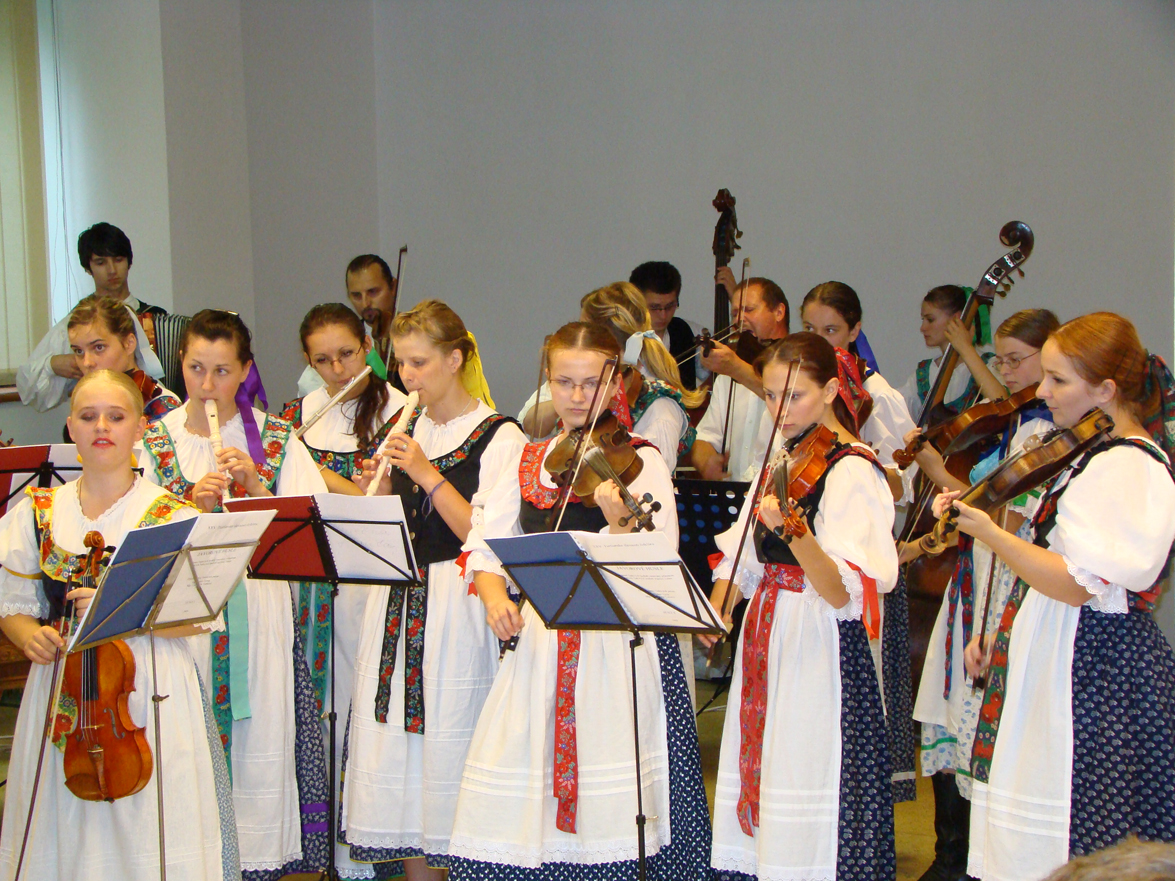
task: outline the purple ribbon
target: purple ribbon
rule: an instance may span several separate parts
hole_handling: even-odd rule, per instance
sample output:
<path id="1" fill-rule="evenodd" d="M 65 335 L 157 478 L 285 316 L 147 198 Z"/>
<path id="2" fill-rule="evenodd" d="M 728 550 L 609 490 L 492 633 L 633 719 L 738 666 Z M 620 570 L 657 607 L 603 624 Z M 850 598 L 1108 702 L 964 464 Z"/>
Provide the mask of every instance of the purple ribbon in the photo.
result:
<path id="1" fill-rule="evenodd" d="M 250 456 L 257 465 L 265 464 L 266 458 L 259 430 L 252 412 L 253 402 L 255 397 L 260 401 L 262 408 L 268 408 L 268 399 L 254 360 L 245 379 L 238 388 L 235 399 L 243 424 Z"/>
<path id="2" fill-rule="evenodd" d="M 879 369 L 876 357 L 863 331 L 861 331 L 858 336 L 855 342 L 856 352 L 866 363 L 870 373 L 879 373 Z"/>

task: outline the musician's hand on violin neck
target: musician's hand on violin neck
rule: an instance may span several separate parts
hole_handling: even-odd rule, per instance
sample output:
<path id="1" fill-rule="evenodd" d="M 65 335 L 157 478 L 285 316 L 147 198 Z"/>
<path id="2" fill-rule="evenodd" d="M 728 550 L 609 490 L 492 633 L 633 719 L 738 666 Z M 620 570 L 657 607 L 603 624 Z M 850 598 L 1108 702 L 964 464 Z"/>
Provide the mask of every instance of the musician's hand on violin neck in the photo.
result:
<path id="1" fill-rule="evenodd" d="M 611 533 L 628 533 L 634 530 L 637 525 L 635 518 L 631 518 L 630 512 L 624 502 L 619 489 L 612 480 L 606 480 L 598 485 L 593 493 L 593 497 L 609 524 Z M 629 517 L 627 524 L 622 526 L 618 523 L 624 517 Z"/>
<path id="2" fill-rule="evenodd" d="M 59 649 L 64 649 L 65 641 L 53 627 L 46 625 L 42 625 L 33 630 L 29 635 L 22 646 L 22 650 L 27 658 L 35 664 L 46 665 L 53 663 Z"/>
<path id="3" fill-rule="evenodd" d="M 898 554 L 899 564 L 904 564 L 912 562 L 923 555 L 923 550 L 917 541 L 907 541 L 898 543 Z"/>
<path id="4" fill-rule="evenodd" d="M 228 491 L 230 480 L 227 476 L 220 472 L 209 472 L 197 481 L 192 492 L 192 501 L 203 513 L 211 513 L 219 504 L 221 500 Z"/>
<path id="5" fill-rule="evenodd" d="M 962 495 L 962 491 L 943 491 L 936 496 L 932 504 L 932 512 L 936 518 L 940 518 L 944 515 L 951 504 Z"/>
<path id="6" fill-rule="evenodd" d="M 362 470 L 353 475 L 352 479 L 361 490 L 366 493 L 369 485 L 375 477 L 378 469 L 378 459 L 364 459 L 361 463 Z M 385 474 L 375 495 L 391 495 L 391 475 L 389 469 Z"/>
<path id="7" fill-rule="evenodd" d="M 940 494 L 935 500 L 933 508 L 936 515 L 941 518 L 948 508 L 953 508 L 958 514 L 953 514 L 958 531 L 984 541 L 991 536 L 993 530 L 1000 531 L 987 513 L 977 508 L 973 507 L 957 500 L 962 493 L 958 491 L 953 491 Z"/>
<path id="8" fill-rule="evenodd" d="M 66 593 L 65 599 L 74 602 L 74 607 L 77 614 L 83 614 L 90 604 L 93 596 L 96 592 L 96 588 L 78 587 Z"/>
<path id="9" fill-rule="evenodd" d="M 758 519 L 771 531 L 783 525 L 784 517 L 779 500 L 774 494 L 764 495 L 759 507 Z"/>
<path id="10" fill-rule="evenodd" d="M 743 363 L 736 353 L 734 349 L 720 342 L 714 342 L 710 352 L 699 356 L 700 363 L 712 373 L 731 376 L 738 368 Z"/>
<path id="11" fill-rule="evenodd" d="M 990 665 L 995 640 L 993 636 L 984 639 L 984 648 L 980 649 L 980 635 L 975 635 L 964 649 L 964 662 L 967 673 L 973 679 L 985 673 Z"/>

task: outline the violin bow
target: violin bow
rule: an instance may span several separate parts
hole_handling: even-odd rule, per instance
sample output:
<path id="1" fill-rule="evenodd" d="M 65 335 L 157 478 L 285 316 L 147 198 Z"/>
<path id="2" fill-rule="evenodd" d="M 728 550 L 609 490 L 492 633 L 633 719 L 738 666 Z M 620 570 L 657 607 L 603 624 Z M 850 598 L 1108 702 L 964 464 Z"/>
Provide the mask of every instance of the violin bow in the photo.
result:
<path id="1" fill-rule="evenodd" d="M 398 309 L 398 299 L 401 292 L 401 285 L 403 274 L 403 268 L 406 263 L 406 257 L 409 246 L 405 245 L 399 248 L 392 305 L 392 319 L 396 316 Z M 391 371 L 391 364 L 393 360 L 393 348 L 389 338 L 386 355 L 384 357 L 385 374 Z"/>
<path id="2" fill-rule="evenodd" d="M 733 566 L 726 594 L 723 599 L 722 607 L 732 606 L 728 600 L 736 586 L 735 582 L 749 531 L 757 508 L 761 501 L 766 484 L 766 477 L 773 447 L 781 425 L 790 408 L 793 372 L 797 373 L 802 364 L 802 359 L 798 362 L 790 362 L 784 388 L 784 393 L 787 399 L 777 411 L 768 442 L 755 490 L 751 497 L 752 504 L 737 547 Z"/>
<path id="3" fill-rule="evenodd" d="M 737 316 L 731 319 L 731 328 L 735 328 L 730 335 L 732 336 L 740 332 L 743 301 L 745 296 L 747 272 L 750 266 L 750 257 L 743 259 L 741 270 L 742 278 L 738 288 L 739 294 L 736 307 Z M 732 376 L 723 428 L 721 444 L 721 454 L 726 453 L 733 427 L 732 422 L 733 411 L 732 407 L 737 385 Z"/>
<path id="4" fill-rule="evenodd" d="M 59 702 L 64 674 L 64 649 L 59 649 L 55 655 L 51 677 L 52 686 L 49 691 L 49 699 L 46 707 L 43 730 L 21 845 L 13 881 L 19 881 L 30 835 L 33 816 L 43 768 L 46 746 L 51 738 L 51 726 L 55 723 L 56 714 L 55 710 Z M 69 617 L 63 615 L 60 624 L 59 632 L 63 637 L 71 633 L 76 623 L 76 614 L 72 600 Z M 84 577 L 105 549 L 92 546 L 85 559 L 80 574 Z M 67 594 L 75 583 L 74 578 L 78 573 L 71 573 L 67 579 L 66 590 Z"/>
<path id="5" fill-rule="evenodd" d="M 541 390 L 543 385 L 545 366 L 546 368 L 547 349 L 552 335 L 547 335 L 544 340 L 543 344 L 540 348 L 540 362 L 536 385 L 535 403 L 532 412 L 532 422 L 534 430 L 530 435 L 532 442 L 536 442 L 540 439 L 540 435 L 538 431 L 539 425 L 539 419 L 538 410 L 539 406 L 542 402 L 541 397 Z"/>
<path id="6" fill-rule="evenodd" d="M 589 408 L 590 419 L 580 430 L 580 434 L 573 452 L 571 474 L 563 487 L 557 504 L 558 514 L 552 531 L 558 531 L 568 504 L 573 486 L 581 469 L 589 440 L 603 408 L 605 400 L 601 398 L 601 392 L 614 378 L 619 362 L 619 358 L 608 358 L 601 369 Z"/>

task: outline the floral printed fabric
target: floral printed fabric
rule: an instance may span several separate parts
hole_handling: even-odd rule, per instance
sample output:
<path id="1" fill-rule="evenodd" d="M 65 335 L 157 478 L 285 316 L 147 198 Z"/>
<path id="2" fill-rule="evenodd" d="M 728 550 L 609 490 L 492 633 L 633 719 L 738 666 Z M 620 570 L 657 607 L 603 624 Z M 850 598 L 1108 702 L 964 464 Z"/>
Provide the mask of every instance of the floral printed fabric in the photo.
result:
<path id="1" fill-rule="evenodd" d="M 664 397 L 670 398 L 680 405 L 682 400 L 682 395 L 680 391 L 662 380 L 644 377 L 642 383 L 642 389 L 636 400 L 631 407 L 629 415 L 633 425 L 640 421 L 645 412 L 652 403 L 658 399 Z M 678 455 L 683 456 L 689 451 L 696 439 L 696 428 L 692 425 L 688 425 L 678 445 Z"/>
<path id="2" fill-rule="evenodd" d="M 579 631 L 559 630 L 559 635 L 555 714 L 554 775 L 554 795 L 558 800 L 556 822 L 557 828 L 564 832 L 576 833 L 576 810 L 578 790 L 577 750 L 575 720 L 575 692 L 581 639 Z"/>
<path id="3" fill-rule="evenodd" d="M 742 692 L 739 712 L 741 728 L 739 767 L 740 775 L 740 792 L 737 809 L 740 826 L 746 835 L 753 836 L 755 827 L 759 826 L 759 799 L 763 740 L 765 728 L 768 693 L 767 680 L 769 643 L 779 590 L 802 593 L 804 589 L 804 573 L 802 567 L 770 563 L 765 566 L 764 575 L 745 615 L 742 663 Z"/>
<path id="4" fill-rule="evenodd" d="M 958 539 L 958 560 L 955 573 L 948 587 L 948 622 L 953 622 L 960 603 L 962 607 L 962 623 L 964 642 L 969 642 L 973 624 L 973 586 L 974 570 L 972 549 L 975 541 L 971 536 L 960 533 Z M 953 663 L 953 624 L 946 629 L 945 676 L 943 695 L 944 699 L 949 699 L 952 681 Z M 991 564 L 994 571 L 995 560 Z"/>
<path id="5" fill-rule="evenodd" d="M 375 701 L 375 719 L 381 723 L 387 723 L 391 680 L 393 675 L 402 622 L 405 636 L 405 667 L 404 730 L 409 733 L 424 734 L 423 666 L 425 622 L 427 606 L 427 569 L 422 584 L 391 585 L 385 621 L 385 631 L 380 661 L 379 678 Z"/>

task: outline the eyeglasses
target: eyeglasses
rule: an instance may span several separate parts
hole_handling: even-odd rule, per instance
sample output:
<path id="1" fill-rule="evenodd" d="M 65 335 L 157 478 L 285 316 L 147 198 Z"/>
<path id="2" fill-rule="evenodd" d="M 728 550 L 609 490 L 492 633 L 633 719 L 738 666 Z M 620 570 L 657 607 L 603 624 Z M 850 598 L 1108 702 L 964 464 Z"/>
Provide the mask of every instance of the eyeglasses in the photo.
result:
<path id="1" fill-rule="evenodd" d="M 317 356 L 314 360 L 315 366 L 325 366 L 329 364 L 339 363 L 342 367 L 347 367 L 355 364 L 358 359 L 366 357 L 366 353 L 361 349 L 344 349 L 334 358 L 324 355 Z"/>
<path id="2" fill-rule="evenodd" d="M 1005 367 L 1011 370 L 1015 370 L 1025 361 L 1041 353 L 1037 351 L 1022 357 L 1010 355 L 1002 358 L 996 357 L 991 360 L 990 364 L 998 370 Z"/>
<path id="3" fill-rule="evenodd" d="M 678 303 L 671 303 L 673 304 L 661 305 L 648 305 L 647 308 L 650 313 L 667 313 L 675 311 L 678 307 Z"/>
<path id="4" fill-rule="evenodd" d="M 594 396 L 599 386 L 599 380 L 593 378 L 581 383 L 575 383 L 568 379 L 564 378 L 555 378 L 550 380 L 550 384 L 553 389 L 557 389 L 561 392 L 568 395 L 572 394 L 576 390 L 580 390 L 587 396 Z"/>

